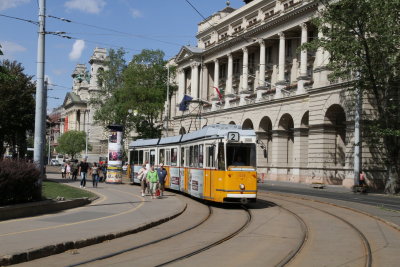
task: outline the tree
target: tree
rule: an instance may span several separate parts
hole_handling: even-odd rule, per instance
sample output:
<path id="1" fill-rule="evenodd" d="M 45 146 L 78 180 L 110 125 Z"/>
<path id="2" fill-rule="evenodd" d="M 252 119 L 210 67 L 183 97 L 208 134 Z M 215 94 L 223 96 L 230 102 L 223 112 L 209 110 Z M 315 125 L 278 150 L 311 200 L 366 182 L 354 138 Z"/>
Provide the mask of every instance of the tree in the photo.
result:
<path id="1" fill-rule="evenodd" d="M 330 53 L 330 62 L 327 67 L 332 71 L 329 78 L 334 79 L 339 78 L 353 82 L 353 89 L 359 89 L 368 100 L 376 112 L 375 116 L 364 117 L 364 129 L 370 140 L 370 145 L 375 145 L 381 141 L 390 178 L 386 181 L 385 192 L 394 193 L 399 191 L 400 157 L 400 125 L 399 90 L 400 80 L 399 71 L 400 55 L 399 51 L 400 31 L 400 22 L 399 17 L 400 1 L 364 0 L 342 0 L 338 1 L 318 0 L 323 7 L 320 16 L 313 21 L 322 33 L 323 37 L 313 41 L 304 47 L 311 49 L 322 48 Z"/>
<path id="2" fill-rule="evenodd" d="M 73 160 L 77 154 L 86 149 L 86 133 L 82 131 L 76 131 L 72 130 L 65 133 L 60 137 L 58 139 L 58 145 L 55 150 L 59 153 L 66 154 L 70 155 Z M 88 150 L 91 150 L 91 147 L 88 143 Z"/>
<path id="3" fill-rule="evenodd" d="M 0 157 L 2 157 L 5 151 L 4 146 L 7 143 L 11 148 L 15 157 L 18 155 L 22 156 L 26 154 L 27 146 L 27 139 L 28 135 L 33 133 L 34 127 L 35 101 L 34 97 L 35 91 L 35 86 L 32 80 L 32 76 L 24 75 L 24 67 L 19 63 L 15 61 L 3 60 L 0 64 L 0 110 L 3 112 L 0 112 Z"/>
<path id="4" fill-rule="evenodd" d="M 148 50 L 144 49 L 140 54 L 134 56 L 124 73 L 124 83 L 121 95 L 123 98 L 128 100 L 127 106 L 137 111 L 131 118 L 139 138 L 156 138 L 161 136 L 162 126 L 156 123 L 163 111 L 166 93 L 167 70 L 165 66 L 167 62 L 163 60 L 164 54 L 161 50 Z"/>

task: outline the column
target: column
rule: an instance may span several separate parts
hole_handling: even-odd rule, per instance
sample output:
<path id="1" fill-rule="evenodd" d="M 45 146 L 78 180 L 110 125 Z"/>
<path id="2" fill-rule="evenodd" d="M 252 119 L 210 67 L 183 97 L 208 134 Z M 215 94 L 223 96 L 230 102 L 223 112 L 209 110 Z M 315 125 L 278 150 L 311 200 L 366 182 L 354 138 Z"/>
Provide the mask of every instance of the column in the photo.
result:
<path id="1" fill-rule="evenodd" d="M 305 49 L 301 51 L 300 60 L 300 74 L 297 80 L 298 80 L 298 85 L 296 93 L 297 95 L 305 93 L 304 84 L 308 79 L 307 70 L 307 63 L 308 59 L 307 58 L 307 50 Z M 301 29 L 301 45 L 305 44 L 307 42 L 308 38 L 307 26 L 305 22 L 300 25 Z"/>
<path id="2" fill-rule="evenodd" d="M 259 42 L 260 46 L 260 62 L 259 71 L 260 73 L 258 85 L 261 86 L 265 86 L 265 79 L 266 59 L 266 48 L 264 40 L 262 40 Z"/>
<path id="3" fill-rule="evenodd" d="M 281 89 L 286 86 L 285 75 L 285 36 L 283 32 L 278 33 L 280 39 L 279 44 L 279 58 L 278 75 L 278 79 L 276 85 L 276 89 L 275 98 L 281 98 L 282 94 Z"/>
<path id="4" fill-rule="evenodd" d="M 266 86 L 265 81 L 266 57 L 265 58 L 266 52 L 266 48 L 264 40 L 260 40 L 259 42 L 260 46 L 260 59 L 259 72 L 259 76 L 257 92 L 256 102 L 260 102 L 262 99 L 262 94 L 267 91 L 265 87 Z"/>
<path id="5" fill-rule="evenodd" d="M 228 71 L 226 84 L 225 95 L 227 95 L 228 96 L 233 94 L 233 90 L 232 86 L 233 82 L 233 56 L 230 52 L 228 55 Z"/>
<path id="6" fill-rule="evenodd" d="M 225 106 L 223 107 L 227 108 L 230 106 L 230 102 L 229 101 L 234 97 L 233 92 L 233 56 L 230 52 L 228 55 L 228 71 L 226 84 L 225 95 Z"/>
<path id="7" fill-rule="evenodd" d="M 192 73 L 191 78 L 192 79 L 191 84 L 191 97 L 193 97 L 193 99 L 198 99 L 199 95 L 198 93 L 199 77 L 199 73 L 198 68 L 199 64 L 196 62 L 191 65 L 192 69 L 191 68 Z"/>
<path id="8" fill-rule="evenodd" d="M 218 59 L 215 59 L 214 62 L 214 87 L 217 87 L 219 90 L 219 63 Z"/>
<path id="9" fill-rule="evenodd" d="M 176 103 L 177 105 L 176 100 L 177 95 L 178 94 L 174 93 L 171 100 L 171 108 L 170 106 L 171 112 L 171 119 L 173 119 L 176 115 Z"/>
<path id="10" fill-rule="evenodd" d="M 314 82 L 313 87 L 315 88 L 329 85 L 330 83 L 328 79 L 329 70 L 327 70 L 326 66 L 329 62 L 329 57 L 330 57 L 329 53 L 322 48 L 318 48 L 316 52 L 314 65 L 313 72 L 313 76 Z M 318 32 L 318 37 L 319 39 L 323 38 L 323 34 L 320 28 Z"/>
<path id="11" fill-rule="evenodd" d="M 209 73 L 208 69 L 207 64 L 203 64 L 202 67 L 201 76 L 202 80 L 200 88 L 200 98 L 204 100 L 208 100 L 209 92 L 210 92 L 209 79 Z"/>
<path id="12" fill-rule="evenodd" d="M 178 71 L 178 97 L 177 102 L 178 106 L 179 104 L 182 100 L 185 92 L 185 73 L 183 69 L 184 68 L 179 68 Z"/>
<path id="13" fill-rule="evenodd" d="M 245 46 L 245 48 L 242 48 L 243 54 L 243 67 L 242 76 L 243 74 L 242 83 L 242 90 L 240 91 L 247 91 L 248 89 L 248 50 Z"/>

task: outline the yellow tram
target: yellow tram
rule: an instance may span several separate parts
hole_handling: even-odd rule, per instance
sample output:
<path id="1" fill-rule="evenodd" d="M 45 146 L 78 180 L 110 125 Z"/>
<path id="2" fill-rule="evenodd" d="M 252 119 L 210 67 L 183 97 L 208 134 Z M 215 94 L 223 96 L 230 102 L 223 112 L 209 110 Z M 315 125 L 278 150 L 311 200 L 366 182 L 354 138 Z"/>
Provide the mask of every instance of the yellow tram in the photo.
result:
<path id="1" fill-rule="evenodd" d="M 197 198 L 215 202 L 235 202 L 244 203 L 256 201 L 257 193 L 256 152 L 256 135 L 254 130 L 242 130 L 241 126 L 216 124 L 207 126 L 200 130 L 186 134 L 156 139 L 140 139 L 132 142 L 129 146 L 129 153 L 132 170 L 132 182 L 138 183 L 137 174 L 143 164 L 149 163 L 156 167 L 162 162 L 168 173 L 165 187 L 174 190 L 183 192 Z"/>

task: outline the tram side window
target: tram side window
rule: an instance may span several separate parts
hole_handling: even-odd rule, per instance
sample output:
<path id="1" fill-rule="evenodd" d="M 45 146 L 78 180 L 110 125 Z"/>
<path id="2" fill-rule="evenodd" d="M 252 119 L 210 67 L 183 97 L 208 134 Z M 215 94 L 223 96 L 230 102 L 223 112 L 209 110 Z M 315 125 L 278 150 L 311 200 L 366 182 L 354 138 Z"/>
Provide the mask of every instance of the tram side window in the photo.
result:
<path id="1" fill-rule="evenodd" d="M 171 166 L 177 166 L 177 158 L 178 154 L 177 156 L 178 151 L 177 148 L 172 148 L 171 151 Z"/>
<path id="2" fill-rule="evenodd" d="M 215 146 L 213 145 L 207 145 L 206 148 L 206 167 L 211 167 L 211 168 L 215 167 Z"/>
<path id="3" fill-rule="evenodd" d="M 191 148 L 187 147 L 185 149 L 185 167 L 189 167 L 190 165 L 189 161 L 190 155 L 190 149 Z"/>
<path id="4" fill-rule="evenodd" d="M 138 165 L 144 164 L 143 163 L 143 151 L 141 150 L 139 151 L 133 151 L 133 164 Z"/>
<path id="5" fill-rule="evenodd" d="M 190 146 L 189 151 L 190 151 L 189 154 L 189 165 L 190 167 L 194 167 L 194 146 Z"/>
<path id="6" fill-rule="evenodd" d="M 165 149 L 160 149 L 159 152 L 159 164 L 164 163 L 165 163 Z"/>
<path id="7" fill-rule="evenodd" d="M 199 147 L 200 146 L 196 145 L 194 147 L 194 154 L 193 163 L 193 167 L 197 167 L 195 168 L 199 167 Z"/>
<path id="8" fill-rule="evenodd" d="M 181 149 L 181 164 L 180 165 L 181 167 L 185 166 L 185 149 L 183 146 Z"/>
<path id="9" fill-rule="evenodd" d="M 149 151 L 145 151 L 144 163 L 149 163 L 150 161 L 150 152 Z"/>
<path id="10" fill-rule="evenodd" d="M 220 142 L 222 143 L 219 143 L 218 148 L 218 169 L 221 170 L 225 170 L 225 152 L 224 143 Z"/>
<path id="11" fill-rule="evenodd" d="M 199 161 L 198 166 L 198 167 L 203 168 L 203 145 L 199 145 L 199 152 L 198 163 Z"/>
<path id="12" fill-rule="evenodd" d="M 155 162 L 156 154 L 155 150 L 150 150 L 150 165 L 154 166 Z"/>
<path id="13" fill-rule="evenodd" d="M 170 166 L 171 164 L 171 150 L 166 150 L 165 165 Z"/>

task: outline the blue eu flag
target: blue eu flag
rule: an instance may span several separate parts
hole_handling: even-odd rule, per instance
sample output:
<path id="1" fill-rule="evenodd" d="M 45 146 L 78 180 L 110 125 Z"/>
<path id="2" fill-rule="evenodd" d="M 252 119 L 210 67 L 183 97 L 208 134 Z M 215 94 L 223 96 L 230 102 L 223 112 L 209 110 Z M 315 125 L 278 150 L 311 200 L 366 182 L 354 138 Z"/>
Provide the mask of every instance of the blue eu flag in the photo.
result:
<path id="1" fill-rule="evenodd" d="M 187 95 L 185 95 L 180 103 L 179 108 L 180 111 L 184 111 L 189 109 L 188 108 L 189 103 L 193 98 Z"/>

